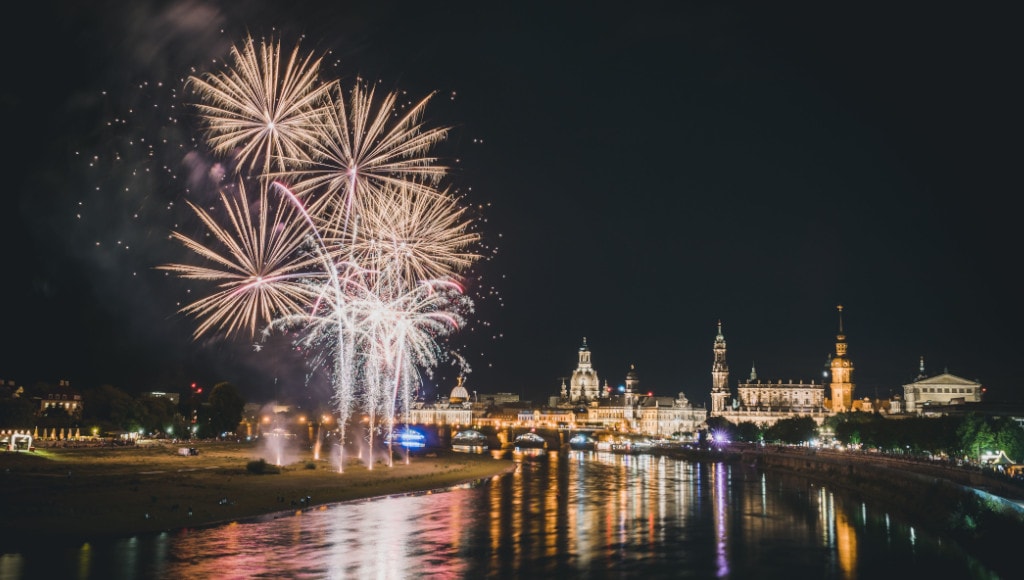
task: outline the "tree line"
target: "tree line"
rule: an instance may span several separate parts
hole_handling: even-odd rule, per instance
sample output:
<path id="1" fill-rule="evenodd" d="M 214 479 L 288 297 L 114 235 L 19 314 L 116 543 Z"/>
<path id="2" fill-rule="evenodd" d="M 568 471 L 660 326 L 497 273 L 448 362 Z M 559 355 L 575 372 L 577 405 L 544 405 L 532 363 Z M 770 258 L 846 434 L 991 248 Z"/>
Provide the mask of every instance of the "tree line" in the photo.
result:
<path id="1" fill-rule="evenodd" d="M 0 395 L 0 429 L 8 430 L 61 429 L 78 430 L 82 436 L 97 435 L 103 436 L 123 432 L 139 433 L 146 437 L 203 438 L 215 438 L 235 431 L 241 421 L 246 402 L 236 387 L 228 382 L 220 382 L 206 395 L 193 389 L 184 395 L 177 404 L 169 398 L 145 395 L 134 396 L 111 385 L 103 385 L 81 391 L 81 416 L 68 412 L 62 405 L 41 409 L 41 402 L 56 390 L 42 382 L 31 388 L 5 389 Z"/>
<path id="2" fill-rule="evenodd" d="M 733 441 L 757 443 L 799 444 L 821 439 L 823 435 L 828 435 L 840 444 L 924 456 L 942 455 L 977 462 L 984 453 L 1003 451 L 1013 461 L 1024 462 L 1024 430 L 1014 418 L 971 413 L 959 416 L 887 418 L 877 413 L 849 412 L 827 417 L 820 428 L 810 416 L 800 416 L 780 420 L 767 428 L 748 421 L 735 424 L 722 417 L 709 417 L 707 421 L 709 433 L 717 433 Z"/>

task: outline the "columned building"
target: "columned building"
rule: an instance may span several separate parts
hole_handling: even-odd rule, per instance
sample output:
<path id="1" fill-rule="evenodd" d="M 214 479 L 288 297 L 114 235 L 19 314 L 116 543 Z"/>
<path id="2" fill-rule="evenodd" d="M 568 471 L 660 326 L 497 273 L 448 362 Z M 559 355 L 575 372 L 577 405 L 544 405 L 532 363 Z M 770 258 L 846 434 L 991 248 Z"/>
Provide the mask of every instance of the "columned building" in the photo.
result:
<path id="1" fill-rule="evenodd" d="M 945 371 L 937 376 L 926 377 L 924 367 L 924 360 L 922 356 L 918 378 L 914 382 L 903 385 L 906 412 L 914 414 L 927 414 L 930 407 L 956 404 L 981 402 L 983 388 L 981 383 L 956 376 Z"/>

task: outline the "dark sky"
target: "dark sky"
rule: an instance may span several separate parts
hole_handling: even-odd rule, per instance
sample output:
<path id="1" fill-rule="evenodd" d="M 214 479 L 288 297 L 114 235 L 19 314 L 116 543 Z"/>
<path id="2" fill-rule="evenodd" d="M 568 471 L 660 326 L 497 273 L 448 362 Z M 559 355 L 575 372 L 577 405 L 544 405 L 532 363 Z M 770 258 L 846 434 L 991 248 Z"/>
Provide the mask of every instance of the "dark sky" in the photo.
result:
<path id="1" fill-rule="evenodd" d="M 26 384 L 67 379 L 81 389 L 108 382 L 125 390 L 180 389 L 191 381 L 234 380 L 251 399 L 325 397 L 327 390 L 282 343 L 255 353 L 248 343 L 190 340 L 194 322 L 175 313 L 186 286 L 153 270 L 184 255 L 167 233 L 188 226 L 185 200 L 206 201 L 186 187 L 174 146 L 198 137 L 168 119 L 188 116 L 174 92 L 184 78 L 220 59 L 247 33 L 272 34 L 329 56 L 330 70 L 344 84 L 360 76 L 417 98 L 436 90 L 426 120 L 453 128 L 439 152 L 454 165 L 450 183 L 484 208 L 483 236 L 492 252 L 468 284 L 477 304 L 476 321 L 453 342 L 472 367 L 466 387 L 483 392 L 515 392 L 537 402 L 554 393 L 576 365 L 578 347 L 586 336 L 599 377 L 617 386 L 634 363 L 644 390 L 707 402 L 716 323 L 723 321 L 733 385 L 756 365 L 760 379 L 821 380 L 822 366 L 833 351 L 840 303 L 859 396 L 887 396 L 915 377 L 921 355 L 929 373 L 948 372 L 984 383 L 988 400 L 1023 400 L 1016 367 L 1021 361 L 1018 217 L 1022 46 L 1014 15 L 996 8 L 936 3 L 919 7 L 847 4 L 631 2 L 628 8 L 580 2 L 78 2 L 34 2 L 3 37 L 8 63 L 0 95 L 8 138 L 4 156 L 8 190 L 2 212 L 4 330 L 0 335 L 0 378 Z M 442 365 L 426 389 L 449 391 L 455 370 Z"/>

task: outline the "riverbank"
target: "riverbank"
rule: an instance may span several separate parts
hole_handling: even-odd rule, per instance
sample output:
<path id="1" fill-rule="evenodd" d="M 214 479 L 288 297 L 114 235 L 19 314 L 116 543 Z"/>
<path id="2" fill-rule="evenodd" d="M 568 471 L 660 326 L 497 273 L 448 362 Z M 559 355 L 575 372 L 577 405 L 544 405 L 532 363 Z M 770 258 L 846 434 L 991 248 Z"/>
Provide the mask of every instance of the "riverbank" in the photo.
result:
<path id="1" fill-rule="evenodd" d="M 111 448 L 67 448 L 0 453 L 0 481 L 6 496 L 0 504 L 0 538 L 7 547 L 31 542 L 76 543 L 102 538 L 207 526 L 279 513 L 293 513 L 321 505 L 398 494 L 429 491 L 489 479 L 515 468 L 510 459 L 496 459 L 488 455 L 450 454 L 396 460 L 391 467 L 378 462 L 370 469 L 356 457 L 347 462 L 343 474 L 328 461 L 314 460 L 311 452 L 299 453 L 277 473 L 254 474 L 246 466 L 263 455 L 253 443 L 199 443 L 197 456 L 179 456 L 177 446 L 163 445 Z"/>

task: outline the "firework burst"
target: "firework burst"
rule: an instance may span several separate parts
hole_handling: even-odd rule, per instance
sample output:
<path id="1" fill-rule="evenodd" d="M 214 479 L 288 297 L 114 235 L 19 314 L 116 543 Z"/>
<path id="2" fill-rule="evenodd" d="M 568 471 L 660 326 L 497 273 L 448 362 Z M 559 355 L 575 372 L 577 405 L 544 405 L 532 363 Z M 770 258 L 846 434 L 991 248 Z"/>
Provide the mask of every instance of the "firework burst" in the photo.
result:
<path id="1" fill-rule="evenodd" d="M 190 203 L 205 226 L 212 245 L 176 232 L 172 236 L 205 261 L 204 265 L 172 264 L 161 267 L 185 278 L 216 283 L 217 291 L 180 309 L 200 320 L 195 338 L 218 331 L 228 336 L 289 329 L 314 366 L 328 371 L 342 430 L 358 405 L 370 415 L 370 434 L 378 417 L 392 430 L 397 408 L 409 409 L 411 393 L 420 385 L 421 371 L 429 374 L 446 355 L 440 342 L 461 328 L 474 305 L 460 287 L 461 278 L 481 256 L 476 250 L 479 239 L 465 207 L 440 184 L 447 170 L 429 150 L 447 135 L 447 129 L 427 127 L 422 118 L 430 96 L 406 108 L 399 107 L 397 92 L 378 98 L 375 89 L 357 84 L 346 100 L 338 84 L 318 84 L 319 60 L 300 57 L 297 47 L 285 65 L 277 43 L 255 45 L 251 38 L 231 50 L 235 66 L 222 74 L 190 79 L 203 101 L 197 105 L 212 148 L 217 153 L 234 156 L 236 171 L 251 170 L 261 189 L 252 211 L 241 178 L 233 195 L 222 191 L 223 219 Z M 372 442 L 366 465 L 373 468 Z"/>
<path id="2" fill-rule="evenodd" d="M 217 291 L 182 308 L 182 312 L 203 319 L 193 334 L 197 338 L 216 329 L 228 335 L 247 332 L 250 338 L 256 334 L 257 329 L 277 318 L 306 310 L 316 291 L 309 284 L 311 267 L 318 261 L 303 250 L 309 235 L 303 218 L 290 201 L 280 199 L 272 205 L 267 186 L 261 186 L 255 214 L 251 211 L 244 184 L 240 181 L 234 196 L 222 191 L 221 198 L 227 224 L 220 224 L 215 217 L 195 204 L 189 203 L 218 247 L 213 247 L 178 232 L 171 233 L 173 237 L 206 261 L 210 265 L 169 264 L 160 268 L 177 273 L 182 278 L 217 282 Z"/>
<path id="3" fill-rule="evenodd" d="M 481 257 L 471 249 L 479 240 L 479 235 L 471 231 L 472 221 L 466 214 L 467 208 L 458 204 L 458 200 L 447 194 L 430 192 L 403 183 L 399 185 L 387 184 L 373 200 L 372 204 L 364 204 L 364 211 L 359 214 L 359 226 L 352 253 L 356 261 L 382 273 L 383 277 L 397 283 L 403 288 L 409 288 L 430 280 L 457 279 Z"/>
<path id="4" fill-rule="evenodd" d="M 333 89 L 334 97 L 322 124 L 318 126 L 320 134 L 309 151 L 309 161 L 305 164 L 301 158 L 294 159 L 298 168 L 293 174 L 293 188 L 300 196 L 317 195 L 317 212 L 333 218 L 338 224 L 336 228 L 347 228 L 349 216 L 360 213 L 363 204 L 371 202 L 385 186 L 398 186 L 431 192 L 448 170 L 428 151 L 448 134 L 447 127 L 426 127 L 421 119 L 432 94 L 402 112 L 397 109 L 398 93 L 387 93 L 377 102 L 375 89 L 356 84 L 347 101 L 339 88 Z"/>
<path id="5" fill-rule="evenodd" d="M 195 104 L 205 125 L 209 144 L 216 153 L 235 156 L 236 169 L 262 170 L 264 174 L 272 169 L 285 170 L 287 159 L 304 159 L 307 150 L 318 142 L 319 118 L 328 110 L 330 85 L 320 83 L 318 76 L 321 59 L 314 59 L 312 54 L 301 56 L 297 45 L 286 61 L 282 60 L 280 41 L 262 41 L 259 46 L 249 37 L 240 45 L 230 49 L 234 66 L 221 73 L 190 77 L 189 82 L 204 101 Z"/>

